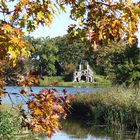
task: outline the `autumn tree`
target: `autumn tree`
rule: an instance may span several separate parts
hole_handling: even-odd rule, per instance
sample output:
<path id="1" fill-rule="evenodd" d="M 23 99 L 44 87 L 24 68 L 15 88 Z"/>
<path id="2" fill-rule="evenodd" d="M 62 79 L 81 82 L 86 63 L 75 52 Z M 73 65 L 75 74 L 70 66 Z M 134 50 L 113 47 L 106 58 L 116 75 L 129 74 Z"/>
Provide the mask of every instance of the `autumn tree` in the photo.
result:
<path id="1" fill-rule="evenodd" d="M 121 40 L 125 40 L 130 44 L 137 42 L 136 36 L 135 34 L 138 30 L 138 22 L 140 14 L 140 2 L 133 2 L 133 0 L 120 0 L 116 1 L 108 0 L 101 0 L 103 1 L 97 0 L 86 0 L 88 1 L 82 0 L 78 0 L 72 1 L 68 0 L 67 3 L 71 3 L 72 10 L 71 11 L 71 18 L 75 20 L 79 23 L 78 25 L 74 24 L 69 26 L 69 33 L 71 33 L 71 35 L 80 37 L 82 40 L 90 42 L 95 50 L 97 50 L 98 46 L 104 43 L 104 46 L 107 46 L 109 41 L 114 40 L 118 41 Z"/>
<path id="2" fill-rule="evenodd" d="M 71 35 L 72 39 L 76 37 L 81 39 L 82 41 L 92 45 L 94 56 L 98 59 L 98 55 L 100 60 L 100 57 L 104 58 L 104 55 L 109 56 L 107 54 L 111 51 L 124 49 L 124 46 L 130 47 L 134 46 L 131 44 L 136 44 L 138 43 L 136 35 L 136 33 L 138 30 L 138 25 L 140 14 L 140 1 L 126 0 L 110 1 L 112 0 L 88 0 L 86 1 L 82 0 L 78 1 L 71 1 L 71 18 L 74 20 L 78 22 L 78 24 L 74 24 L 70 25 L 68 31 Z M 114 49 L 110 49 L 110 44 L 113 42 L 119 43 L 115 46 L 114 44 Z M 126 44 L 120 45 L 121 40 L 122 41 Z M 101 69 L 105 69 L 103 65 L 101 65 Z M 101 60 L 104 61 L 104 59 Z M 99 55 L 96 54 L 98 53 Z"/>

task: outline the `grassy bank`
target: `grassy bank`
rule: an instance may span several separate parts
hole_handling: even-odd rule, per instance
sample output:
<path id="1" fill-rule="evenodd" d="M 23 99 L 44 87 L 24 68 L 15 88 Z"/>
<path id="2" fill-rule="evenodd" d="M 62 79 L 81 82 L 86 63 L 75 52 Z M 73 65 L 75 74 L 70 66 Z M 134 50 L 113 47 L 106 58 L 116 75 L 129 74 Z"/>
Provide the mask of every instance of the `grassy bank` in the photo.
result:
<path id="1" fill-rule="evenodd" d="M 128 89 L 113 87 L 115 88 L 110 88 L 105 90 L 101 93 L 87 94 L 80 94 L 76 95 L 76 99 L 72 102 L 72 106 L 71 115 L 70 117 L 75 118 L 80 118 L 91 122 L 95 125 L 107 125 L 113 128 L 119 129 L 124 130 L 122 129 L 140 130 L 140 90 L 135 91 L 134 89 Z"/>
<path id="2" fill-rule="evenodd" d="M 42 81 L 42 79 L 39 80 L 39 82 L 40 84 L 38 85 L 43 86 L 54 86 L 52 85 L 63 87 L 93 87 L 102 86 L 106 86 L 111 84 L 111 81 L 106 79 L 104 76 L 96 76 L 98 75 L 94 76 L 94 81 L 96 81 L 92 83 L 82 82 L 67 82 L 63 80 L 65 78 L 61 76 L 56 76 L 50 77 L 44 76 Z"/>

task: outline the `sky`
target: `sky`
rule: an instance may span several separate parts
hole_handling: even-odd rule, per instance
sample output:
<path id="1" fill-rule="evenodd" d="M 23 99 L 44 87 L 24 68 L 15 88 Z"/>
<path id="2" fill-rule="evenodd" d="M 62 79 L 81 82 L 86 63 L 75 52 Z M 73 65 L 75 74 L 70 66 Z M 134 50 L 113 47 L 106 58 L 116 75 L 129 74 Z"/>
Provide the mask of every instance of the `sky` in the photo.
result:
<path id="1" fill-rule="evenodd" d="M 64 36 L 62 35 L 67 34 L 68 25 L 73 24 L 71 23 L 75 23 L 72 19 L 71 20 L 69 16 L 70 14 L 70 9 L 68 6 L 65 13 L 64 12 L 60 14 L 55 17 L 52 24 L 49 28 L 47 27 L 40 27 L 37 29 L 32 33 L 29 35 L 36 37 L 44 37 L 51 36 L 49 37 Z"/>

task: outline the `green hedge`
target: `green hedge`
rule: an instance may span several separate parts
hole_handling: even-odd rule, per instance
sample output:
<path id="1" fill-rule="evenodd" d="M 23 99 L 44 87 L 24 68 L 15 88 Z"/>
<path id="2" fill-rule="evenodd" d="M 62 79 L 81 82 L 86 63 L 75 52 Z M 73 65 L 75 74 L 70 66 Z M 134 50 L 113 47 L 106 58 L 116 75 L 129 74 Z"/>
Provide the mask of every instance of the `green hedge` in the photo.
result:
<path id="1" fill-rule="evenodd" d="M 98 83 L 110 83 L 111 81 L 109 79 L 108 80 L 106 76 L 98 75 L 94 75 L 93 78 L 94 76 L 94 81 Z"/>

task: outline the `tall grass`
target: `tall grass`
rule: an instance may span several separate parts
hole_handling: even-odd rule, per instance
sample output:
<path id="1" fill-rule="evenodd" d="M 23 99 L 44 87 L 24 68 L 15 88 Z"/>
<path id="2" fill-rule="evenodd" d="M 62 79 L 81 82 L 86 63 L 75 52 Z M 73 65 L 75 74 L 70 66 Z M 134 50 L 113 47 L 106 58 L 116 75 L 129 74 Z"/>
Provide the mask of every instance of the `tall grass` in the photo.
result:
<path id="1" fill-rule="evenodd" d="M 114 87 L 112 88 L 104 89 L 101 93 L 85 94 L 77 94 L 75 99 L 72 103 L 71 117 L 78 117 L 92 121 L 94 124 L 107 125 L 112 127 L 115 128 L 123 130 L 124 129 L 140 130 L 140 90 L 128 89 L 123 88 L 119 87 Z"/>

